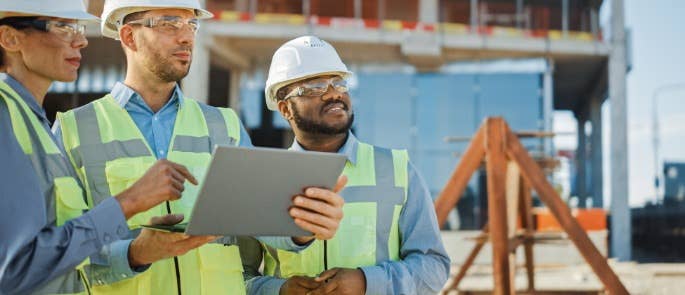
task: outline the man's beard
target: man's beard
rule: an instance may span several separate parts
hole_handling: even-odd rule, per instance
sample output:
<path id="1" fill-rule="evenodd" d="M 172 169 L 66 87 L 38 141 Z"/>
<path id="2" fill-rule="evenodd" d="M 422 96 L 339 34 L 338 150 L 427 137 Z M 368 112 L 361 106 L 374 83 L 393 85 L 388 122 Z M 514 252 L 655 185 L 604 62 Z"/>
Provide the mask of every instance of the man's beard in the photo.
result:
<path id="1" fill-rule="evenodd" d="M 152 49 L 154 50 L 149 50 L 152 56 L 148 63 L 148 67 L 153 74 L 158 77 L 161 81 L 166 82 L 177 82 L 184 78 L 188 74 L 192 60 L 188 61 L 186 69 L 178 69 L 175 65 L 171 60 L 171 58 L 163 57 L 161 51 Z"/>
<path id="2" fill-rule="evenodd" d="M 293 103 L 291 103 L 293 114 L 294 121 L 298 129 L 311 134 L 324 135 L 333 135 L 346 134 L 350 129 L 353 123 L 354 119 L 354 113 L 350 111 L 350 115 L 347 123 L 340 127 L 336 127 L 328 125 L 323 122 L 318 122 L 305 117 L 301 116 L 297 106 Z M 327 104 L 321 107 L 323 109 Z"/>

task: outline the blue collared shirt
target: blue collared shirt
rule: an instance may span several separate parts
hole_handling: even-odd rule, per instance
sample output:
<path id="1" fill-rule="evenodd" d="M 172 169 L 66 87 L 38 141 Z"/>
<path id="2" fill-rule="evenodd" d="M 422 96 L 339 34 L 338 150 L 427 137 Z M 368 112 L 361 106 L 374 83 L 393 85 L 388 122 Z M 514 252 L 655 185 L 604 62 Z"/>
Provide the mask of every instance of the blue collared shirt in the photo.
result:
<path id="1" fill-rule="evenodd" d="M 177 84 L 167 103 L 156 113 L 149 107 L 140 94 L 121 82 L 117 82 L 111 92 L 113 99 L 127 111 L 158 159 L 166 158 L 179 108 L 183 105 L 185 98 Z M 128 262 L 128 250 L 132 239 L 116 241 L 109 246 L 102 249 L 97 257 L 91 257 L 91 266 L 89 274 L 94 284 L 109 284 L 135 275 L 147 269 L 147 267 L 132 269 Z M 309 245 L 299 246 L 294 243 L 290 237 L 259 237 L 260 240 L 276 248 L 294 251 L 300 251 Z M 241 122 L 240 129 L 240 147 L 253 147 L 249 136 Z M 63 146 L 61 127 L 57 121 L 52 129 L 60 145 Z"/>
<path id="2" fill-rule="evenodd" d="M 407 200 L 400 214 L 399 225 L 401 241 L 399 261 L 386 261 L 373 266 L 361 267 L 366 279 L 366 294 L 434 294 L 439 292 L 443 287 L 448 277 L 450 265 L 450 260 L 444 248 L 437 222 L 436 215 L 430 194 L 424 181 L 413 164 L 409 161 L 408 170 L 409 182 Z M 278 294 L 285 280 L 268 276 L 256 276 L 247 281 L 248 294 Z M 357 164 L 358 139 L 350 132 L 344 145 L 337 152 L 346 156 L 348 161 L 353 165 Z M 253 276 L 260 265 L 246 265 L 246 278 Z M 305 151 L 303 147 L 295 140 L 291 147 L 292 150 Z M 252 263 L 262 259 L 245 259 Z"/>
<path id="3" fill-rule="evenodd" d="M 45 199 L 40 189 L 39 180 L 33 169 L 30 159 L 22 150 L 15 137 L 7 106 L 4 100 L 0 98 L 0 162 L 2 166 L 0 170 L 0 294 L 10 293 L 25 293 L 44 284 L 55 277 L 69 272 L 90 255 L 95 253 L 108 243 L 128 236 L 127 225 L 121 208 L 116 200 L 109 198 L 85 214 L 58 227 L 47 223 Z M 49 123 L 44 111 L 27 89 L 11 76 L 0 73 L 0 80 L 17 92 L 30 108 L 33 116 L 37 118 L 45 129 L 49 132 Z M 76 174 L 72 172 L 73 177 L 77 178 Z"/>

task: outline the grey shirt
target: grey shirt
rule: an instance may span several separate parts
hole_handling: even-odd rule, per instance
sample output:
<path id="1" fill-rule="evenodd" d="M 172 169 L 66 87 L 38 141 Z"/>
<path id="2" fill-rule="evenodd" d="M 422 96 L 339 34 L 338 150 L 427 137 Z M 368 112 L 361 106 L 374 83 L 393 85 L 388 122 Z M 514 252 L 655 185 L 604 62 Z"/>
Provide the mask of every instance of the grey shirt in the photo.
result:
<path id="1" fill-rule="evenodd" d="M 102 246 L 128 236 L 127 225 L 121 208 L 117 201 L 110 198 L 83 215 L 67 222 L 59 227 L 48 223 L 44 198 L 40 190 L 38 177 L 34 172 L 30 159 L 22 150 L 15 137 L 7 106 L 4 99 L 0 100 L 0 294 L 26 293 L 61 275 L 68 273 L 91 254 L 97 253 Z M 0 81 L 6 83 L 19 94 L 49 133 L 49 124 L 44 111 L 27 89 L 9 75 L 0 74 Z"/>

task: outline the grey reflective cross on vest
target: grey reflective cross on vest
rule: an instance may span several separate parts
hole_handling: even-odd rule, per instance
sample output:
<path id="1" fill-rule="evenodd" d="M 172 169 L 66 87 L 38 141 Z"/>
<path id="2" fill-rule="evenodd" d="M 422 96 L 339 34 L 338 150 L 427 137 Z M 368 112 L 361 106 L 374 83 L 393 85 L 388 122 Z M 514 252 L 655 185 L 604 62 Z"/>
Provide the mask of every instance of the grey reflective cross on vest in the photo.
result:
<path id="1" fill-rule="evenodd" d="M 374 202 L 377 204 L 376 239 L 376 262 L 390 260 L 390 256 L 388 252 L 388 242 L 389 236 L 380 234 L 381 233 L 390 233 L 392 225 L 394 209 L 396 205 L 403 205 L 405 193 L 404 189 L 395 185 L 393 156 L 391 150 L 374 146 L 374 154 L 376 186 L 354 186 L 346 187 L 341 193 L 346 203 L 367 202 Z M 406 169 L 406 167 L 401 168 Z"/>
<path id="2" fill-rule="evenodd" d="M 121 158 L 144 157 L 153 156 L 143 140 L 137 139 L 122 141 L 114 141 L 103 143 L 101 137 L 94 104 L 91 103 L 75 111 L 75 117 L 80 141 L 80 145 L 72 151 L 74 162 L 79 167 L 85 166 L 88 184 L 94 205 L 103 201 L 112 195 L 106 177 L 105 165 L 108 161 L 112 161 Z M 236 145 L 236 139 L 228 136 L 228 131 L 223 116 L 219 110 L 210 106 L 199 104 L 208 126 L 209 136 L 198 136 L 176 135 L 172 146 L 174 151 L 187 152 L 206 152 L 211 153 L 213 146 L 217 144 L 226 145 Z M 88 163 L 84 163 L 84 158 Z"/>

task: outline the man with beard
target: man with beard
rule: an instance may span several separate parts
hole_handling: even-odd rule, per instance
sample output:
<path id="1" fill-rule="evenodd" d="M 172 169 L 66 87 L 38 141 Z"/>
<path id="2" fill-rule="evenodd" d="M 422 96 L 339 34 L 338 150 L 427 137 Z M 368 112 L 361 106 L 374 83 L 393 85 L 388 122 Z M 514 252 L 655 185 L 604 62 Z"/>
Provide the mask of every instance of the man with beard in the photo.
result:
<path id="1" fill-rule="evenodd" d="M 291 150 L 328 152 L 346 155 L 348 160 L 343 173 L 349 179 L 341 194 L 345 200 L 344 217 L 337 233 L 331 240 L 314 242 L 310 247 L 298 254 L 275 249 L 267 245 L 257 246 L 241 245 L 241 249 L 249 294 L 427 294 L 439 292 L 446 281 L 449 271 L 449 259 L 443 247 L 432 202 L 424 182 L 409 159 L 406 150 L 387 149 L 359 141 L 350 131 L 354 116 L 345 78 L 351 75 L 332 46 L 316 37 L 304 36 L 287 42 L 276 51 L 272 59 L 265 91 L 268 108 L 279 112 L 290 124 L 295 135 Z M 265 276 L 259 276 L 258 269 L 263 257 Z"/>
<path id="2" fill-rule="evenodd" d="M 199 27 L 198 19 L 211 17 L 211 13 L 201 8 L 197 0 L 112 0 L 105 3 L 102 19 L 102 32 L 104 36 L 120 40 L 127 59 L 127 73 L 123 83 L 117 83 L 108 95 L 77 109 L 58 115 L 59 125 L 55 130 L 86 188 L 89 204 L 98 204 L 104 196 L 117 193 L 136 181 L 152 162 L 163 159 L 184 165 L 199 179 L 206 172 L 214 144 L 250 146 L 250 139 L 232 109 L 211 107 L 184 96 L 177 84 L 189 71 L 195 34 Z M 226 237 L 187 252 L 177 250 L 175 246 L 186 238 L 184 234 L 162 232 L 139 228 L 155 218 L 159 223 L 174 224 L 190 214 L 198 192 L 197 186 L 184 186 L 180 182 L 175 187 L 184 194 L 180 200 L 163 204 L 132 217 L 127 223 L 136 239 L 116 242 L 92 259 L 84 269 L 95 293 L 144 294 L 242 294 L 245 290 L 236 238 Z M 300 251 L 315 239 L 328 239 L 333 236 L 342 217 L 342 198 L 332 190 L 308 188 L 303 195 L 296 196 L 290 214 L 301 228 L 313 233 L 312 237 L 261 238 L 262 242 L 281 249 Z M 336 186 L 341 187 L 346 183 L 343 176 Z"/>

